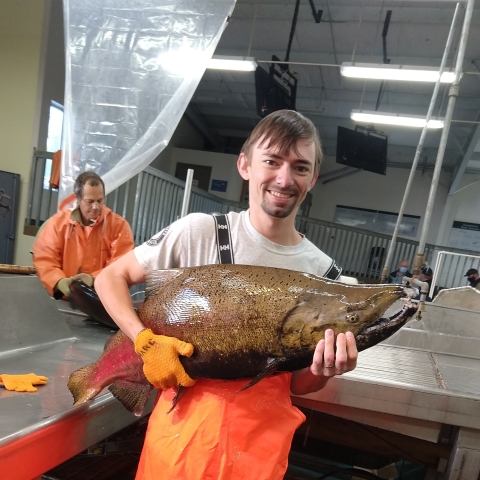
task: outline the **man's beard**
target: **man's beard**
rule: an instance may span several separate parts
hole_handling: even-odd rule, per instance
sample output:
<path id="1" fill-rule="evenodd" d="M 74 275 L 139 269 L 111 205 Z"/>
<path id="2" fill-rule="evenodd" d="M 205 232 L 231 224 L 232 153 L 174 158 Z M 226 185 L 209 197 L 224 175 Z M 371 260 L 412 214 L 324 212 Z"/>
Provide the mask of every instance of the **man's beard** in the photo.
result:
<path id="1" fill-rule="evenodd" d="M 265 213 L 273 217 L 278 218 L 285 218 L 289 216 L 293 211 L 296 207 L 296 205 L 291 206 L 286 209 L 279 207 L 272 207 L 266 204 L 266 202 L 262 202 L 261 206 Z"/>
<path id="2" fill-rule="evenodd" d="M 277 218 L 285 218 L 292 214 L 296 210 L 299 205 L 298 201 L 293 203 L 289 205 L 281 206 L 272 205 L 268 203 L 264 198 L 261 203 L 261 207 L 266 214 L 272 217 Z M 294 194 L 294 192 L 286 192 L 284 193 Z"/>

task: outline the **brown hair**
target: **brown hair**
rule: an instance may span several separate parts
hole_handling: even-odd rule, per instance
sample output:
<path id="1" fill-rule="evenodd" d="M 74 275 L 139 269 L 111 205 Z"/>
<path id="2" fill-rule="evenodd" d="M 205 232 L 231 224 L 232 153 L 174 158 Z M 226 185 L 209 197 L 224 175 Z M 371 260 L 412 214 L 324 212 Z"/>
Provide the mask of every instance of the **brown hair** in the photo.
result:
<path id="1" fill-rule="evenodd" d="M 292 110 L 280 110 L 272 113 L 262 119 L 253 130 L 243 145 L 241 152 L 245 154 L 248 158 L 252 148 L 259 140 L 263 138 L 261 145 L 268 140 L 267 148 L 278 147 L 281 154 L 288 154 L 291 148 L 294 148 L 296 153 L 296 144 L 299 139 L 307 139 L 314 143 L 315 149 L 315 171 L 318 172 L 323 158 L 320 139 L 317 131 L 313 123 L 301 114 Z"/>
<path id="2" fill-rule="evenodd" d="M 102 185 L 104 193 L 105 195 L 105 186 L 103 181 L 100 176 L 93 172 L 89 171 L 90 172 L 84 172 L 77 177 L 74 184 L 74 193 L 78 200 L 83 198 L 83 189 L 86 183 L 90 184 L 88 185 L 95 186 Z"/>

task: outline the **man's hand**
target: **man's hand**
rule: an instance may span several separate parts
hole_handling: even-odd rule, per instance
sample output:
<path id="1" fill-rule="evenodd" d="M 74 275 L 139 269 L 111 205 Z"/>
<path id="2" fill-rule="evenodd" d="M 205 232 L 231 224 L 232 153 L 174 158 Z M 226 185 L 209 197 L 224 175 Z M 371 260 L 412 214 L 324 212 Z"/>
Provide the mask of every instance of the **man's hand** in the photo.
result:
<path id="1" fill-rule="evenodd" d="M 87 286 L 92 287 L 93 287 L 95 278 L 91 275 L 86 273 L 81 273 L 72 277 L 74 281 L 75 280 L 79 280 L 86 284 Z"/>
<path id="2" fill-rule="evenodd" d="M 312 365 L 310 367 L 311 372 L 317 376 L 332 377 L 352 370 L 356 367 L 358 354 L 354 335 L 350 332 L 337 334 L 336 343 L 333 330 L 327 329 L 325 333 L 325 340 L 321 340 L 317 345 L 314 353 Z"/>
<path id="3" fill-rule="evenodd" d="M 70 294 L 70 287 L 73 281 L 73 277 L 68 277 L 70 278 L 64 278 L 58 281 L 55 287 L 55 288 L 69 298 Z M 55 297 L 58 298 L 60 297 Z"/>
<path id="4" fill-rule="evenodd" d="M 303 395 L 323 389 L 330 378 L 344 373 L 353 370 L 356 366 L 358 354 L 354 335 L 350 332 L 338 334 L 335 340 L 334 330 L 328 329 L 325 333 L 325 339 L 320 340 L 317 345 L 313 357 L 312 366 L 292 373 L 291 392 L 295 395 Z"/>
<path id="5" fill-rule="evenodd" d="M 148 381 L 157 388 L 165 389 L 170 388 L 174 388 L 180 385 L 188 387 L 194 385 L 195 381 L 186 373 L 178 357 L 181 355 L 190 357 L 193 353 L 194 348 L 192 344 L 184 342 L 172 337 L 168 337 L 160 335 L 156 335 L 149 329 L 145 329 L 138 334 L 134 342 L 135 352 L 141 356 L 144 363 L 143 370 Z"/>
<path id="6" fill-rule="evenodd" d="M 42 385 L 47 384 L 48 378 L 44 376 L 38 376 L 33 373 L 28 374 L 13 375 L 5 374 L 0 374 L 0 386 L 4 386 L 7 390 L 11 391 L 24 392 L 34 392 L 38 390 L 32 385 Z"/>

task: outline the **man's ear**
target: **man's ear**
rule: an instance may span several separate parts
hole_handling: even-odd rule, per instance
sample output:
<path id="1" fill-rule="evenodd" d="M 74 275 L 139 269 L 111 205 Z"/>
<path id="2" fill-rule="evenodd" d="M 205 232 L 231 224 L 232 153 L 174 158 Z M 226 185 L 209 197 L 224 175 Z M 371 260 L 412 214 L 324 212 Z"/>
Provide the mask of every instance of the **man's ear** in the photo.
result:
<path id="1" fill-rule="evenodd" d="M 242 151 L 239 156 L 237 162 L 237 166 L 239 173 L 244 180 L 249 180 L 249 164 L 247 159 L 244 153 Z"/>

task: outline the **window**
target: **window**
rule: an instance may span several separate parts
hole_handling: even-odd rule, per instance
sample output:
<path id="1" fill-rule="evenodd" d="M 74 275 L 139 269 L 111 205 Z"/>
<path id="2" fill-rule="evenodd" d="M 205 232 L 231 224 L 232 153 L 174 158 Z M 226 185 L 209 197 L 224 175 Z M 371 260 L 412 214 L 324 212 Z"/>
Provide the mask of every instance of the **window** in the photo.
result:
<path id="1" fill-rule="evenodd" d="M 47 152 L 56 152 L 61 148 L 61 144 L 63 125 L 63 106 L 51 100 L 49 118 L 47 140 Z M 51 171 L 52 162 L 50 159 L 46 159 L 44 173 L 43 188 L 48 190 Z"/>
<path id="2" fill-rule="evenodd" d="M 51 152 L 55 152 L 61 148 L 61 143 L 63 123 L 63 106 L 53 101 L 52 100 L 50 108 L 47 142 L 47 151 Z"/>
<path id="3" fill-rule="evenodd" d="M 398 217 L 397 213 L 366 209 L 355 207 L 337 205 L 336 208 L 334 222 L 340 224 L 372 231 L 388 235 L 392 235 L 394 231 Z M 405 237 L 416 238 L 420 221 L 420 216 L 404 214 L 399 228 L 398 235 Z"/>

